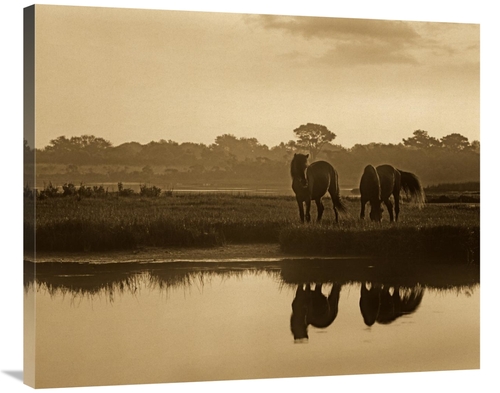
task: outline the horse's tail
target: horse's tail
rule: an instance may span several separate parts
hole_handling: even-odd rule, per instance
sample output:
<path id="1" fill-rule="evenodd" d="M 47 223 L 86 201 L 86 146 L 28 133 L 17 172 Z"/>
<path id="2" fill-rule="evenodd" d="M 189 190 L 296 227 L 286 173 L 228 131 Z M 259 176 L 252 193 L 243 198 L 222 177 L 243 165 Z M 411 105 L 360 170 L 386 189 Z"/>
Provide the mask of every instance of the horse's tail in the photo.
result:
<path id="1" fill-rule="evenodd" d="M 363 174 L 361 178 L 359 189 L 360 190 L 360 194 L 366 198 L 370 201 L 375 198 L 379 200 L 381 199 L 381 188 L 379 176 L 377 171 L 373 165 L 367 165 L 364 170 Z"/>
<path id="2" fill-rule="evenodd" d="M 422 185 L 419 179 L 415 174 L 408 172 L 403 171 L 398 169 L 401 174 L 401 187 L 408 196 L 417 204 L 419 208 L 423 207 L 425 203 L 425 193 Z"/>
<path id="3" fill-rule="evenodd" d="M 334 192 L 330 192 L 330 194 L 333 204 L 337 209 L 340 213 L 345 213 L 347 212 L 347 208 L 344 202 L 340 197 L 340 190 L 338 180 L 338 175 L 335 169 L 333 169 L 334 176 L 332 180 L 330 180 L 335 182 L 335 190 Z"/>
<path id="4" fill-rule="evenodd" d="M 332 196 L 332 200 L 334 205 L 337 209 L 338 211 L 342 213 L 346 213 L 347 212 L 347 208 L 343 200 L 341 199 L 339 194 L 335 194 L 337 195 Z"/>

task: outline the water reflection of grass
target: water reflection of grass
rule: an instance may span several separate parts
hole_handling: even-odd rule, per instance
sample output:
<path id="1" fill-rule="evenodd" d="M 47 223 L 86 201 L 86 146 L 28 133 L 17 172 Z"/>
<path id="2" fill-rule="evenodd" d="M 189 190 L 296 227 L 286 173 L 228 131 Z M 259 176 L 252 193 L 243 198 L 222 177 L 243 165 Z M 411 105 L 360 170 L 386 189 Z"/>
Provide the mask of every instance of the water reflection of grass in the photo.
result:
<path id="1" fill-rule="evenodd" d="M 68 272 L 64 273 L 60 272 L 44 273 L 36 274 L 36 280 L 32 269 L 25 263 L 24 286 L 25 290 L 34 289 L 36 284 L 36 289 L 46 291 L 51 295 L 61 294 L 65 296 L 78 297 L 93 297 L 105 295 L 112 302 L 116 294 L 117 295 L 125 293 L 136 293 L 144 282 L 144 273 L 137 273 L 98 272 L 92 269 L 85 273 L 81 272 L 73 274 Z"/>
<path id="2" fill-rule="evenodd" d="M 196 286 L 202 287 L 214 280 L 244 279 L 250 276 L 268 276 L 280 287 L 292 287 L 305 283 L 336 283 L 342 285 L 360 282 L 379 282 L 387 285 L 411 288 L 417 286 L 439 290 L 469 290 L 479 284 L 479 270 L 477 266 L 424 265 L 405 266 L 389 264 L 372 264 L 366 260 L 327 261 L 303 261 L 297 260 L 271 264 L 240 263 L 210 266 L 170 263 L 151 266 L 132 263 L 128 264 L 107 264 L 101 265 L 79 264 L 49 263 L 38 265 L 36 278 L 37 290 L 42 289 L 51 294 L 61 293 L 77 297 L 84 296 L 100 296 L 105 295 L 112 301 L 115 295 L 125 293 L 135 293 L 142 288 L 165 291 Z M 32 288 L 35 282 L 33 262 L 25 262 L 25 270 L 24 285 L 26 290 Z"/>
<path id="3" fill-rule="evenodd" d="M 360 251 L 368 255 L 388 256 L 392 252 L 395 257 L 418 253 L 422 256 L 433 253 L 439 256 L 448 253 L 458 253 L 457 244 L 466 246 L 462 251 L 473 253 L 479 251 L 479 204 L 428 204 L 422 211 L 409 204 L 402 204 L 400 222 L 395 225 L 385 222 L 379 225 L 359 220 L 359 202 L 355 200 L 346 200 L 348 211 L 337 226 L 334 222 L 330 199 L 325 201 L 325 219 L 321 225 L 313 224 L 299 225 L 296 202 L 293 197 L 281 196 L 254 196 L 218 194 L 194 194 L 167 198 L 113 197 L 98 199 L 50 198 L 36 202 L 36 242 L 38 251 L 98 251 L 134 249 L 138 247 L 201 246 L 223 245 L 227 243 L 280 243 L 285 252 L 325 253 L 335 255 L 360 255 Z M 30 249 L 34 246 L 32 234 L 35 227 L 35 220 L 27 216 L 24 222 L 26 249 Z M 27 205 L 34 202 L 26 200 Z"/>
<path id="4" fill-rule="evenodd" d="M 153 290 L 167 291 L 195 286 L 202 287 L 215 279 L 224 280 L 231 278 L 242 278 L 249 275 L 268 275 L 276 279 L 279 275 L 275 268 L 250 266 L 244 267 L 238 266 L 223 268 L 215 267 L 209 268 L 203 267 L 193 268 L 181 267 L 177 264 L 157 264 L 147 267 L 139 263 L 115 264 L 95 264 L 47 263 L 36 265 L 36 279 L 35 275 L 35 264 L 31 262 L 25 262 L 24 286 L 25 290 L 32 289 L 35 281 L 38 289 L 46 290 L 49 294 L 68 294 L 76 297 L 85 296 L 100 296 L 104 294 L 112 301 L 115 295 L 126 292 L 135 293 L 141 288 L 147 288 Z"/>
<path id="5" fill-rule="evenodd" d="M 309 264 L 302 263 L 298 260 L 285 264 L 281 270 L 281 281 L 286 283 L 297 284 L 310 282 L 337 283 L 341 284 L 357 282 L 377 282 L 392 286 L 411 287 L 419 286 L 441 290 L 455 288 L 470 288 L 479 284 L 479 267 L 474 265 L 467 266 L 463 265 L 458 266 L 442 263 L 434 263 L 430 264 L 422 263 L 406 263 L 402 261 L 359 260 L 319 261 Z"/>

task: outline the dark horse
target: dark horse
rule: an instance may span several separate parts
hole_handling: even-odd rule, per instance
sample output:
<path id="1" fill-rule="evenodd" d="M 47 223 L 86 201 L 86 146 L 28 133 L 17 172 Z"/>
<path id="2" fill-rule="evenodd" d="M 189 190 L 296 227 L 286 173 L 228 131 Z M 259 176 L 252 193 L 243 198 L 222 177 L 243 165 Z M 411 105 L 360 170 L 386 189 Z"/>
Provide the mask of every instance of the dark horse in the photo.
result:
<path id="1" fill-rule="evenodd" d="M 317 328 L 326 328 L 332 324 L 336 318 L 338 313 L 338 305 L 340 296 L 341 286 L 335 283 L 332 288 L 327 298 L 322 292 L 322 284 L 316 284 L 315 289 L 311 290 L 310 284 L 305 284 L 305 290 L 303 285 L 298 285 L 295 297 L 292 303 L 292 314 L 290 320 L 290 326 L 295 342 L 300 342 L 308 340 L 308 326 L 311 325 Z"/>
<path id="2" fill-rule="evenodd" d="M 361 287 L 361 293 L 359 305 L 364 322 L 367 326 L 371 326 L 376 322 L 380 324 L 390 324 L 401 316 L 414 313 L 420 305 L 424 294 L 424 289 L 419 286 L 404 289 L 398 286 L 391 287 L 380 284 L 367 285 L 369 283 L 363 283 Z"/>
<path id="3" fill-rule="evenodd" d="M 310 222 L 310 214 L 311 200 L 315 201 L 317 208 L 317 222 L 321 220 L 324 210 L 324 206 L 321 200 L 328 190 L 332 200 L 336 223 L 338 220 L 338 211 L 345 213 L 346 209 L 340 197 L 340 193 L 338 183 L 338 175 L 335 169 L 328 162 L 322 161 L 316 161 L 309 165 L 307 162 L 309 155 L 299 154 L 295 154 L 291 164 L 292 188 L 295 193 L 299 209 L 300 219 L 304 223 L 304 202 L 306 206 L 305 216 L 306 222 Z"/>
<path id="4" fill-rule="evenodd" d="M 365 215 L 365 204 L 369 201 L 371 206 L 370 217 L 373 221 L 381 221 L 382 217 L 382 211 L 381 204 L 383 201 L 388 210 L 391 222 L 398 220 L 399 212 L 400 191 L 402 189 L 409 198 L 421 207 L 425 204 L 425 193 L 419 179 L 415 174 L 397 169 L 389 165 L 380 165 L 376 169 L 371 165 L 367 165 L 365 169 L 360 182 L 361 204 L 361 220 Z M 392 195 L 394 199 L 394 207 L 389 198 Z"/>

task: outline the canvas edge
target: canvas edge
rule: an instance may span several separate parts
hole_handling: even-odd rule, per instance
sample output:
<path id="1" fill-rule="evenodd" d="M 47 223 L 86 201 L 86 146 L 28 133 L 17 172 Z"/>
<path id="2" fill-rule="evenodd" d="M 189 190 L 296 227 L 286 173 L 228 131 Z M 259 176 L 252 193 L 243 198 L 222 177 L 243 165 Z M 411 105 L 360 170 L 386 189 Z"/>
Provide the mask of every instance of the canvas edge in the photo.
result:
<path id="1" fill-rule="evenodd" d="M 23 8 L 23 121 L 24 145 L 25 143 L 23 162 L 23 186 L 34 189 L 35 183 L 35 148 L 34 144 L 35 124 L 35 5 Z M 35 388 L 35 326 L 36 322 L 35 313 L 35 291 L 28 291 L 25 287 L 25 292 L 23 308 L 23 383 L 31 387 Z M 34 260 L 35 249 L 34 244 L 34 224 L 31 230 L 27 230 L 23 223 L 24 231 L 23 251 L 25 257 L 27 256 Z M 28 205 L 24 205 L 23 214 L 24 220 L 28 219 L 35 220 L 35 203 Z M 24 264 L 24 281 L 28 277 L 34 277 L 34 264 Z M 31 246 L 26 247 L 27 243 Z"/>

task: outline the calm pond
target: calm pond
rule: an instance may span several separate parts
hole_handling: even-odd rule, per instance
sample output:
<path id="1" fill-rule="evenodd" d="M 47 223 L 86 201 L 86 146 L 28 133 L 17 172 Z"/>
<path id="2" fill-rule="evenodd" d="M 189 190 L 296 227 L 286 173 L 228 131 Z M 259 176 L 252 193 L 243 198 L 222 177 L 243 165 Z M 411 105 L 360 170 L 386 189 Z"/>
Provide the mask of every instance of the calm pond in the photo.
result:
<path id="1" fill-rule="evenodd" d="M 36 310 L 35 352 L 36 387 L 53 387 L 310 376 L 442 370 L 479 369 L 479 268 L 475 266 L 429 266 L 375 267 L 366 261 L 321 260 L 228 263 L 110 264 L 101 265 L 44 263 L 37 266 L 36 280 L 31 273 L 34 264 L 25 262 L 25 308 Z"/>

